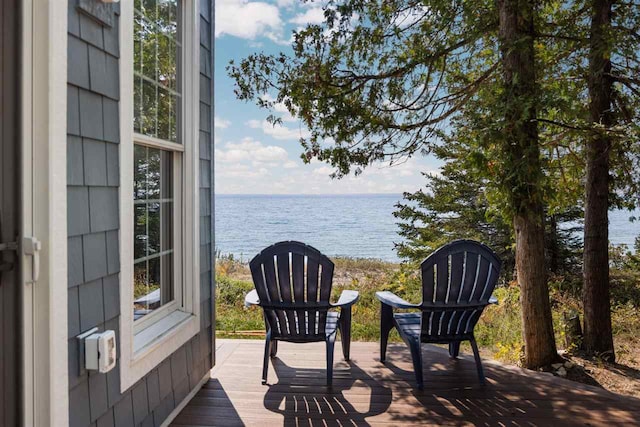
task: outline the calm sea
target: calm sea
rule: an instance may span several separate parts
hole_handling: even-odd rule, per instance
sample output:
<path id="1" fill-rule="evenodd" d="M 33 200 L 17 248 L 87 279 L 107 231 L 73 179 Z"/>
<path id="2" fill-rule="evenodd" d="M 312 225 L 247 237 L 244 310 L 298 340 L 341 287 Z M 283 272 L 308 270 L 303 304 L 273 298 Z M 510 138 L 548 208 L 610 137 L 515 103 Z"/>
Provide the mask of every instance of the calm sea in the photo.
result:
<path id="1" fill-rule="evenodd" d="M 297 240 L 310 244 L 328 256 L 345 256 L 365 258 L 375 258 L 390 261 L 399 261 L 394 249 L 394 243 L 401 240 L 397 234 L 398 228 L 392 213 L 397 202 L 402 199 L 401 195 L 217 195 L 215 200 L 216 250 L 248 261 L 263 248 L 273 243 L 284 240 Z M 614 244 L 625 244 L 632 248 L 636 236 L 640 235 L 640 223 L 627 220 L 634 214 L 626 211 L 615 211 L 610 213 L 610 241 Z"/>

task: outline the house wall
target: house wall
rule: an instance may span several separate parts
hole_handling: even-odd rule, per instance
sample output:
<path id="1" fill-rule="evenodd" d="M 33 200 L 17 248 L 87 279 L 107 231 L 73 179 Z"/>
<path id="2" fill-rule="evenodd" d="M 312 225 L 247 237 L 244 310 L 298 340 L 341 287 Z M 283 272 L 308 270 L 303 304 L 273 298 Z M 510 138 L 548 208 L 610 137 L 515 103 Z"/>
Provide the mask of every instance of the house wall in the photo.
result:
<path id="1" fill-rule="evenodd" d="M 118 5 L 113 6 L 114 27 L 104 26 L 77 9 L 78 0 L 68 0 L 68 64 L 67 111 L 68 276 L 69 415 L 70 426 L 109 426 L 160 425 L 175 408 L 199 382 L 212 366 L 213 357 L 212 346 L 213 281 L 212 268 L 212 158 L 213 152 L 212 111 L 212 28 L 213 24 L 211 0 L 198 0 L 200 11 L 200 126 L 199 138 L 200 160 L 200 258 L 201 332 L 161 363 L 142 379 L 124 393 L 120 393 L 120 372 L 118 367 L 106 374 L 88 373 L 79 374 L 77 335 L 94 327 L 115 330 L 119 340 L 119 275 L 120 267 L 118 241 L 119 217 L 118 205 L 119 173 L 119 75 Z"/>

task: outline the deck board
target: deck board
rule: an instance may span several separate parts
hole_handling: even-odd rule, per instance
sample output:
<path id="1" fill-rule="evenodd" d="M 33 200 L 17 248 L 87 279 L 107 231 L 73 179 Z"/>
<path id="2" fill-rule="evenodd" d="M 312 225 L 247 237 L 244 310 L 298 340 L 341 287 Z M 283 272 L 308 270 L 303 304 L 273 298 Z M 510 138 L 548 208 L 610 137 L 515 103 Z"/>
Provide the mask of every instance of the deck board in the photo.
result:
<path id="1" fill-rule="evenodd" d="M 547 374 L 528 371 L 485 360 L 486 386 L 479 385 L 472 357 L 463 354 L 458 361 L 450 360 L 446 351 L 434 346 L 423 346 L 425 390 L 414 389 L 414 380 L 409 352 L 404 345 L 389 345 L 387 364 L 379 363 L 377 343 L 352 343 L 350 364 L 341 359 L 340 346 L 336 345 L 333 388 L 326 387 L 323 343 L 305 344 L 280 343 L 277 356 L 270 365 L 268 386 L 261 385 L 261 364 L 264 342 L 254 340 L 219 340 L 216 349 L 217 364 L 212 370 L 212 377 L 174 420 L 172 426 L 299 425 L 307 426 L 324 425 L 456 425 L 543 426 L 568 425 L 585 426 L 640 425 L 640 400 L 614 394 L 598 388 L 561 379 Z"/>

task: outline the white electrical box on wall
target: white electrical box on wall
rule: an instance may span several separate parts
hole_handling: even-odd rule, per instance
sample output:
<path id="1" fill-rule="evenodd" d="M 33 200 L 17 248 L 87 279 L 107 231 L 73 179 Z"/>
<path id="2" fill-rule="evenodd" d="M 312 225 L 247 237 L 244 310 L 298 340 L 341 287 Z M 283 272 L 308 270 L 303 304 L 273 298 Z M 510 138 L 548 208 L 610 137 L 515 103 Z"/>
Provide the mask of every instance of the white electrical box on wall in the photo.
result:
<path id="1" fill-rule="evenodd" d="M 85 368 L 89 370 L 96 370 L 101 373 L 107 373 L 116 366 L 116 338 L 114 330 L 108 330 L 103 332 L 94 333 L 85 338 Z"/>

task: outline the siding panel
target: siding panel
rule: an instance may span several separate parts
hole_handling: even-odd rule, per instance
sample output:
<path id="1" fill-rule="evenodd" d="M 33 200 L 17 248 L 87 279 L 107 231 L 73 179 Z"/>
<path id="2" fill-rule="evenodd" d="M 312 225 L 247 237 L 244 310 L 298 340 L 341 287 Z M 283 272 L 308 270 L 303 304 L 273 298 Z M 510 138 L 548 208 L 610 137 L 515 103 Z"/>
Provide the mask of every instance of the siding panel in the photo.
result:
<path id="1" fill-rule="evenodd" d="M 84 170 L 85 184 L 88 186 L 103 186 L 107 184 L 107 172 L 106 149 L 106 143 L 86 138 L 83 141 L 83 154 Z M 81 161 L 79 165 L 83 165 Z"/>
<path id="2" fill-rule="evenodd" d="M 88 192 L 88 188 L 84 187 L 77 187 L 68 187 L 67 201 L 68 215 L 68 235 L 71 236 L 81 235 L 89 232 L 89 215 Z"/>
<path id="3" fill-rule="evenodd" d="M 90 84 L 88 53 L 88 45 L 81 40 L 73 36 L 69 36 L 68 41 L 68 62 L 74 66 L 68 67 L 68 81 L 70 83 L 83 88 L 88 89 Z"/>
<path id="4" fill-rule="evenodd" d="M 103 39 L 103 33 L 102 26 L 97 22 L 91 18 L 82 13 L 79 14 L 80 28 L 80 34 L 82 39 L 87 42 L 101 49 L 103 49 L 104 44 Z"/>
<path id="5" fill-rule="evenodd" d="M 148 399 L 147 392 L 147 385 L 145 380 L 143 378 L 138 384 L 133 386 L 132 390 L 132 394 L 134 414 L 134 420 L 135 424 L 141 424 L 146 417 L 149 413 Z"/>
<path id="6" fill-rule="evenodd" d="M 90 412 L 89 401 L 88 382 L 84 381 L 70 391 L 69 396 L 69 406 L 75 410 L 70 411 L 69 421 L 70 427 L 80 427 L 88 425 L 90 422 Z"/>
<path id="7" fill-rule="evenodd" d="M 104 134 L 104 140 L 115 143 L 119 142 L 119 115 L 118 102 L 111 99 L 103 98 L 103 112 Z M 118 184 L 109 184 L 113 186 Z"/>
<path id="8" fill-rule="evenodd" d="M 107 257 L 107 273 L 110 274 L 118 273 L 120 269 L 119 248 L 119 237 L 117 229 L 116 231 L 111 231 L 106 233 Z"/>
<path id="9" fill-rule="evenodd" d="M 76 237 L 69 237 L 67 246 L 68 250 L 68 286 L 71 287 L 81 284 L 84 280 L 83 258 L 82 247 L 82 236 Z"/>
<path id="10" fill-rule="evenodd" d="M 78 288 L 77 287 L 69 289 L 68 296 L 68 336 L 75 336 L 79 334 L 81 329 L 80 326 L 79 301 Z"/>
<path id="11" fill-rule="evenodd" d="M 83 253 L 84 263 L 85 281 L 89 282 L 107 275 L 106 237 L 104 233 L 96 233 L 92 234 L 87 234 L 83 236 Z"/>
<path id="12" fill-rule="evenodd" d="M 67 141 L 67 157 L 68 161 L 67 168 L 67 179 L 68 185 L 73 185 L 80 186 L 84 185 L 83 154 L 83 147 L 81 138 L 69 135 Z"/>
<path id="13" fill-rule="evenodd" d="M 101 140 L 103 139 L 103 110 L 102 97 L 98 94 L 86 90 L 80 89 L 79 94 L 80 116 L 80 131 L 82 136 L 85 137 Z"/>
<path id="14" fill-rule="evenodd" d="M 81 286 L 79 287 L 80 321 L 81 329 L 85 331 L 97 326 L 104 322 L 103 296 L 102 285 L 102 280 L 100 279 Z"/>
<path id="15" fill-rule="evenodd" d="M 107 394 L 107 383 L 105 374 L 93 373 L 89 375 L 90 412 L 91 414 L 91 421 L 95 421 L 107 412 L 108 407 Z"/>
<path id="16" fill-rule="evenodd" d="M 99 427 L 115 427 L 113 409 L 110 408 L 106 413 L 97 420 L 97 422 L 96 426 Z"/>
<path id="17" fill-rule="evenodd" d="M 104 313 L 105 320 L 109 320 L 119 316 L 120 303 L 119 294 L 119 277 L 118 273 L 113 275 L 103 278 Z"/>
<path id="18" fill-rule="evenodd" d="M 118 195 L 118 191 L 117 187 L 93 187 L 89 189 L 90 215 L 91 231 L 96 232 L 112 230 L 118 229 L 119 225 Z M 106 166 L 106 158 L 105 163 Z"/>
<path id="19" fill-rule="evenodd" d="M 79 101 L 79 90 L 77 87 L 69 85 L 67 89 L 67 131 L 69 135 L 80 135 L 80 124 Z"/>
<path id="20" fill-rule="evenodd" d="M 120 340 L 119 321 L 119 213 L 118 209 L 120 120 L 131 120 L 119 117 L 119 91 L 118 58 L 120 49 L 118 31 L 118 6 L 113 7 L 115 18 L 113 27 L 103 26 L 76 9 L 77 0 L 70 0 L 69 5 L 69 20 L 68 133 L 67 160 L 69 165 L 68 184 L 69 345 L 70 418 L 74 425 L 121 426 L 160 425 L 210 368 L 212 359 L 212 331 L 211 327 L 213 274 L 212 270 L 212 195 L 213 187 L 212 164 L 213 146 L 212 123 L 212 25 L 210 0 L 197 0 L 201 12 L 200 27 L 200 109 L 199 113 L 201 131 L 195 148 L 199 150 L 200 200 L 200 224 L 201 270 L 200 279 L 202 322 L 202 332 L 178 350 L 132 388 L 120 394 L 120 365 L 107 374 L 79 374 L 78 346 L 75 336 L 93 326 L 115 330 Z"/>
<path id="21" fill-rule="evenodd" d="M 114 405 L 114 411 L 115 425 L 119 427 L 134 427 L 133 409 L 133 405 L 131 396 L 131 392 L 127 392 L 119 402 Z"/>

